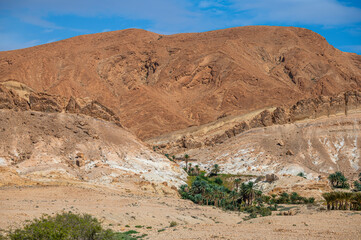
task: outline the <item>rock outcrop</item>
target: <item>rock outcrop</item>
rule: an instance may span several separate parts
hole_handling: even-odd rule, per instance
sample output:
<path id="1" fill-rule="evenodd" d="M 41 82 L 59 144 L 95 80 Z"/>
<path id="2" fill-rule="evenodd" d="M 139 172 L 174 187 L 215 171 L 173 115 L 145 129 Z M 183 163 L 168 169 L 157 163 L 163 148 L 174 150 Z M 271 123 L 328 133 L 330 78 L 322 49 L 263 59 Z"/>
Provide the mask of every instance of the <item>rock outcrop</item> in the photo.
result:
<path id="1" fill-rule="evenodd" d="M 162 195 L 166 193 L 177 194 L 174 190 L 186 181 L 186 173 L 177 165 L 162 155 L 155 153 L 130 133 L 111 122 L 98 120 L 92 117 L 81 114 L 69 114 L 65 112 L 54 111 L 54 103 L 49 100 L 45 105 L 39 104 L 41 111 L 16 111 L 9 109 L 0 109 L 0 186 L 48 185 L 80 185 L 110 187 L 123 190 L 130 188 L 138 192 Z M 167 182 L 167 187 L 162 183 Z M 47 95 L 38 95 L 42 97 Z"/>
<path id="2" fill-rule="evenodd" d="M 73 113 L 77 114 L 81 114 L 108 121 L 116 123 L 119 126 L 121 126 L 119 117 L 112 111 L 97 101 L 86 101 L 82 99 L 76 99 L 73 97 L 68 98 L 49 94 L 45 93 L 41 93 L 29 92 L 26 98 L 22 98 L 17 94 L 16 90 L 0 85 L 0 109 L 11 109 L 19 111 L 20 110 L 22 111 L 29 110 L 49 113 L 62 112 Z"/>
<path id="3" fill-rule="evenodd" d="M 301 100 L 288 108 L 278 107 L 272 110 L 265 110 L 260 112 L 250 119 L 239 122 L 232 122 L 231 126 L 226 129 L 222 127 L 217 130 L 208 131 L 201 128 L 200 126 L 198 133 L 191 135 L 191 136 L 184 131 L 186 134 L 182 136 L 176 135 L 162 142 L 161 147 L 157 143 L 158 139 L 156 138 L 147 141 L 154 146 L 157 146 L 166 153 L 174 153 L 181 152 L 182 150 L 211 146 L 224 143 L 228 139 L 236 136 L 250 129 L 286 124 L 308 119 L 314 119 L 322 117 L 329 117 L 333 115 L 346 115 L 351 112 L 357 111 L 361 111 L 361 91 L 347 91 L 347 92 L 328 97 L 324 96 L 309 99 Z M 293 155 L 293 152 L 290 150 L 285 153 L 288 155 Z"/>

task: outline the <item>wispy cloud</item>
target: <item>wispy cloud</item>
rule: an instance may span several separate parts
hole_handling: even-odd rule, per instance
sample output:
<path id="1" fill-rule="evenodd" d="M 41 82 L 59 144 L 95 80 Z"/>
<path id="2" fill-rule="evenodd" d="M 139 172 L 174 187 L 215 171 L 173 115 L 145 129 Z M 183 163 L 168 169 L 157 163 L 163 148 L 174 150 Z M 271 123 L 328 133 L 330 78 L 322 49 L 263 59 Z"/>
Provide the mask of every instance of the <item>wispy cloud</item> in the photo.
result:
<path id="1" fill-rule="evenodd" d="M 267 21 L 273 22 L 290 23 L 328 25 L 336 25 L 357 23 L 361 22 L 361 9 L 344 5 L 340 1 L 332 0 L 275 0 L 271 1 L 265 0 L 240 1 L 232 0 L 232 7 L 238 10 L 250 14 L 254 23 L 259 23 Z"/>
<path id="2" fill-rule="evenodd" d="M 25 25 L 21 27 L 19 34 L 25 34 L 27 26 L 31 26 L 35 29 L 40 27 L 39 33 L 44 34 L 42 41 L 46 43 L 48 39 L 61 38 L 60 34 L 66 37 L 82 34 L 134 27 L 148 29 L 160 33 L 169 34 L 183 32 L 197 32 L 237 26 L 252 25 L 276 25 L 315 26 L 332 31 L 337 28 L 347 26 L 349 31 L 357 33 L 361 22 L 361 9 L 346 3 L 342 0 L 228 0 L 201 0 L 197 1 L 189 0 L 134 0 L 130 1 L 120 0 L 12 0 L 0 2 L 0 10 L 9 16 Z M 14 24 L 6 16 L 0 16 L 0 29 L 3 33 L 12 31 L 13 27 L 1 21 L 2 17 L 6 23 Z M 359 44 L 353 41 L 344 44 Z M 0 44 L 6 41 L 0 40 Z M 30 34 L 30 38 L 35 38 Z"/>
<path id="3" fill-rule="evenodd" d="M 56 38 L 53 39 L 51 39 L 46 42 L 47 43 L 49 43 L 54 42 L 60 40 Z"/>
<path id="4" fill-rule="evenodd" d="M 359 54 L 361 54 L 361 45 L 344 45 L 346 46 L 341 46 L 340 49 L 344 51 L 351 52 Z"/>
<path id="5" fill-rule="evenodd" d="M 40 40 L 36 39 L 32 40 L 25 40 L 20 36 L 18 34 L 8 33 L 0 33 L 0 51 L 5 51 L 17 49 L 30 47 L 35 46 L 41 43 Z"/>

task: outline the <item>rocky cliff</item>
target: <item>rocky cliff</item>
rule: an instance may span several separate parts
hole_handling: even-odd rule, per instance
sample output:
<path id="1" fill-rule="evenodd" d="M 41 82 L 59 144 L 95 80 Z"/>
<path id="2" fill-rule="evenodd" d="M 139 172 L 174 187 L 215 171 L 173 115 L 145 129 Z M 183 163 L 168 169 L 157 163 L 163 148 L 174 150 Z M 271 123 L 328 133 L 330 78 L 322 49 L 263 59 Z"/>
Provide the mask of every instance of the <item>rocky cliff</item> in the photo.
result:
<path id="1" fill-rule="evenodd" d="M 87 99 L 76 99 L 72 96 L 69 98 L 56 95 L 52 95 L 45 93 L 36 93 L 26 86 L 19 83 L 13 82 L 10 84 L 0 84 L 0 109 L 11 109 L 17 111 L 23 111 L 30 110 L 49 113 L 61 112 L 81 114 L 97 118 L 116 123 L 119 126 L 121 126 L 119 119 L 112 111 L 98 102 Z"/>

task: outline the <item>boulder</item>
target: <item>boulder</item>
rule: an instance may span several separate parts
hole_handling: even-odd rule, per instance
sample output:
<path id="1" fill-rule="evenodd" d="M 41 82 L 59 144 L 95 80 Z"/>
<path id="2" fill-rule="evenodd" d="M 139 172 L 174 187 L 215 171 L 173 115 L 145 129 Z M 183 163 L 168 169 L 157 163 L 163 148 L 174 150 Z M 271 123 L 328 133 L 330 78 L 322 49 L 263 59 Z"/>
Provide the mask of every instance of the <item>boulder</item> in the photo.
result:
<path id="1" fill-rule="evenodd" d="M 277 175 L 272 173 L 273 174 L 267 174 L 266 177 L 266 182 L 270 182 L 271 183 L 278 180 L 279 178 Z"/>
<path id="2" fill-rule="evenodd" d="M 289 149 L 286 153 L 286 155 L 291 156 L 295 155 L 294 154 L 293 151 Z"/>

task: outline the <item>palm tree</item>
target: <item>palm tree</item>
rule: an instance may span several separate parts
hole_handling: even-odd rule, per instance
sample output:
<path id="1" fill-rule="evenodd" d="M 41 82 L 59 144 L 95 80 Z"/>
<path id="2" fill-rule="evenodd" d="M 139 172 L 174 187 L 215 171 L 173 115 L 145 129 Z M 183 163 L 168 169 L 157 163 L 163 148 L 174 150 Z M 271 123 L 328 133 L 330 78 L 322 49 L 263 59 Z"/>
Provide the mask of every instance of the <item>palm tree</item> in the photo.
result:
<path id="1" fill-rule="evenodd" d="M 237 191 L 234 190 L 230 192 L 230 199 L 231 199 L 233 211 L 235 209 L 236 205 L 236 200 L 238 196 L 238 195 Z"/>
<path id="2" fill-rule="evenodd" d="M 331 208 L 331 202 L 332 200 L 331 193 L 323 193 L 322 196 L 326 201 L 327 205 L 327 210 L 330 210 Z"/>
<path id="3" fill-rule="evenodd" d="M 196 165 L 195 168 L 197 176 L 198 175 L 200 174 L 200 170 L 199 165 Z"/>
<path id="4" fill-rule="evenodd" d="M 252 205 L 252 202 L 255 194 L 254 191 L 253 184 L 254 186 L 253 182 L 249 182 L 246 186 L 246 192 L 248 201 L 248 205 Z"/>
<path id="5" fill-rule="evenodd" d="M 188 172 L 188 167 L 189 155 L 187 154 L 185 154 L 184 157 L 186 164 L 186 172 Z"/>
<path id="6" fill-rule="evenodd" d="M 350 192 L 344 192 L 343 197 L 345 201 L 345 203 L 343 209 L 345 210 L 349 210 L 351 206 L 349 205 L 351 205 L 350 202 L 353 194 Z"/>
<path id="7" fill-rule="evenodd" d="M 217 164 L 216 163 L 213 167 L 213 168 L 212 172 L 215 173 L 213 174 L 217 176 L 219 171 L 220 171 L 219 165 Z"/>
<path id="8" fill-rule="evenodd" d="M 214 191 L 213 190 L 211 187 L 207 186 L 205 189 L 205 196 L 204 198 L 206 202 L 206 205 L 209 205 L 209 202 L 211 199 Z"/>
<path id="9" fill-rule="evenodd" d="M 242 179 L 238 178 L 234 180 L 234 187 L 235 185 L 234 189 L 237 191 L 238 191 L 240 182 L 242 181 L 240 180 Z"/>
<path id="10" fill-rule="evenodd" d="M 336 185 L 337 180 L 338 178 L 336 174 L 330 174 L 328 178 L 331 183 L 332 187 L 335 187 Z"/>

